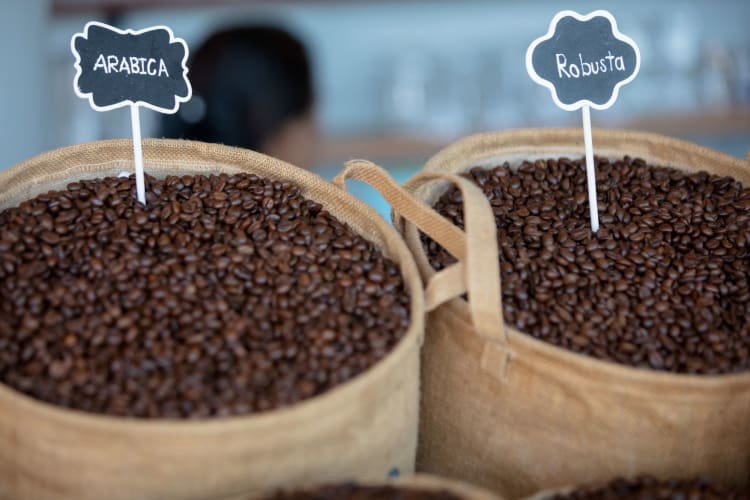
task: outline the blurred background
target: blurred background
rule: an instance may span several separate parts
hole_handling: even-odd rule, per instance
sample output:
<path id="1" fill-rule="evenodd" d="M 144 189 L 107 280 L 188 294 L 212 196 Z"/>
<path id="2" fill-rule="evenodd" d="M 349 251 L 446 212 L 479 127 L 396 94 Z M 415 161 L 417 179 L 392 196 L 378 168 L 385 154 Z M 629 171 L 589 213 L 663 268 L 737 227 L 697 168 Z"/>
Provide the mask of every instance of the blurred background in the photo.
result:
<path id="1" fill-rule="evenodd" d="M 2 73 L 0 77 L 0 105 L 5 117 L 0 130 L 0 170 L 47 149 L 104 138 L 130 137 L 130 122 L 127 108 L 99 114 L 72 93 L 73 58 L 70 52 L 70 36 L 81 31 L 88 20 L 99 20 L 121 28 L 138 28 L 166 24 L 195 51 L 213 32 L 230 27 L 268 25 L 285 29 L 304 46 L 309 58 L 314 99 L 310 112 L 315 126 L 314 146 L 303 165 L 330 179 L 348 158 L 365 157 L 388 167 L 399 180 L 405 180 L 444 145 L 471 132 L 533 126 L 580 126 L 580 113 L 563 111 L 554 106 L 547 90 L 531 81 L 523 64 L 528 43 L 545 33 L 552 16 L 563 7 L 585 13 L 604 7 L 616 16 L 620 30 L 638 43 L 643 57 L 640 75 L 622 90 L 612 109 L 592 112 L 593 127 L 625 127 L 676 135 L 744 158 L 750 145 L 750 5 L 747 0 L 677 0 L 613 2 L 540 0 L 519 2 L 507 0 L 294 1 L 124 0 L 3 0 L 0 12 Z M 150 110 L 141 110 L 143 136 L 162 136 L 161 117 Z M 357 193 L 370 201 L 367 189 L 358 185 Z M 193 114 L 203 112 L 198 101 L 190 109 Z M 382 203 L 375 202 L 382 214 L 388 210 Z"/>

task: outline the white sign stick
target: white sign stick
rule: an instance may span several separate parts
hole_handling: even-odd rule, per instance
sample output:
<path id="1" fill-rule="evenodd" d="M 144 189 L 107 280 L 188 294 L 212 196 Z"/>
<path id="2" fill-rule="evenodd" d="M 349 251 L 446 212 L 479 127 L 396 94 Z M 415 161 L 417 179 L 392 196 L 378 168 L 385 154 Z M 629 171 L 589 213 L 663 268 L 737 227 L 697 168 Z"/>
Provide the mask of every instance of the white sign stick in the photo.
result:
<path id="1" fill-rule="evenodd" d="M 75 34 L 71 39 L 71 51 L 74 56 L 76 73 L 73 82 L 75 94 L 87 100 L 95 111 L 108 111 L 126 106 L 130 106 L 136 185 L 137 202 L 146 205 L 145 179 L 139 113 L 141 106 L 163 113 L 170 114 L 176 113 L 181 103 L 190 100 L 193 91 L 187 76 L 188 47 L 183 39 L 174 37 L 172 30 L 166 26 L 157 26 L 140 30 L 123 30 L 101 23 L 93 21 L 86 24 L 82 33 Z"/>
<path id="2" fill-rule="evenodd" d="M 141 204 L 146 205 L 145 188 L 145 180 L 142 149 L 139 111 L 137 103 L 130 105 L 134 158 L 135 165 L 136 185 L 137 199 Z"/>
<path id="3" fill-rule="evenodd" d="M 562 109 L 569 111 L 582 109 L 588 195 L 592 232 L 597 233 L 599 226 L 595 170 L 593 151 L 590 112 L 591 108 L 602 110 L 611 107 L 617 98 L 620 87 L 632 81 L 640 70 L 640 52 L 636 43 L 630 38 L 619 32 L 615 18 L 608 11 L 598 10 L 584 16 L 568 9 L 555 15 L 546 34 L 534 40 L 528 48 L 526 55 L 526 69 L 532 79 L 550 90 L 554 103 Z"/>
<path id="4" fill-rule="evenodd" d="M 583 105 L 582 111 L 584 138 L 587 176 L 588 195 L 590 214 L 591 226 L 594 233 L 598 232 L 599 226 L 595 169 L 593 150 L 590 112 L 589 105 Z"/>

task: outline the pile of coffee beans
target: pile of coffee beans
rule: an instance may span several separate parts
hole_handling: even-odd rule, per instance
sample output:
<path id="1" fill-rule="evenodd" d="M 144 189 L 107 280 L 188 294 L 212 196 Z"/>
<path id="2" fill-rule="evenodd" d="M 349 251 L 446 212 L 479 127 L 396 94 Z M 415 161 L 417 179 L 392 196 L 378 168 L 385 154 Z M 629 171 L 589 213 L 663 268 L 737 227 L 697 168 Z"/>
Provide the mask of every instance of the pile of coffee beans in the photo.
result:
<path id="1" fill-rule="evenodd" d="M 529 335 L 576 352 L 636 367 L 691 374 L 717 374 L 750 370 L 750 190 L 731 178 L 647 165 L 643 160 L 626 157 L 620 161 L 596 160 L 600 231 L 591 233 L 584 161 L 563 158 L 524 162 L 516 169 L 507 164 L 491 168 L 472 168 L 467 176 L 480 186 L 490 201 L 496 219 L 505 321 Z M 462 197 L 455 187 L 443 194 L 434 208 L 463 228 Z M 455 261 L 452 256 L 428 238 L 422 238 L 433 267 L 440 269 Z"/>
<path id="2" fill-rule="evenodd" d="M 458 496 L 446 490 L 429 490 L 390 486 L 364 486 L 348 483 L 346 484 L 327 486 L 315 489 L 284 492 L 280 492 L 271 498 L 271 500 L 460 500 Z"/>
<path id="3" fill-rule="evenodd" d="M 654 500 L 750 500 L 750 489 L 744 488 L 729 487 L 712 484 L 706 480 L 675 480 L 661 481 L 649 476 L 645 476 L 632 479 L 616 479 L 603 486 L 584 487 L 566 494 L 559 494 L 552 496 L 550 500 L 590 500 L 599 499 L 606 500 L 611 499 Z"/>
<path id="4" fill-rule="evenodd" d="M 71 183 L 64 191 L 50 192 L 0 212 L 0 381 L 24 393 L 54 404 L 91 412 L 123 416 L 185 418 L 248 414 L 283 407 L 317 395 L 365 371 L 388 353 L 408 329 L 410 300 L 397 265 L 317 203 L 302 196 L 297 186 L 248 174 L 149 178 L 147 206 L 135 202 L 133 178 L 109 178 Z"/>

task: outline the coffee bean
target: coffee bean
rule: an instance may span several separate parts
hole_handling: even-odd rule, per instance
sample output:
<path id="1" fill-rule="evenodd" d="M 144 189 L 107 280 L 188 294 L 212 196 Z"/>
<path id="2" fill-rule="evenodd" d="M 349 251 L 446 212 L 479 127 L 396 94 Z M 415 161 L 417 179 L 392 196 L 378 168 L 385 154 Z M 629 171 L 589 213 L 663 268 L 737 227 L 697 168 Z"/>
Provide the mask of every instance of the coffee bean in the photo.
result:
<path id="1" fill-rule="evenodd" d="M 680 499 L 699 500 L 750 500 L 750 487 L 734 487 L 711 482 L 705 479 L 684 479 L 660 480 L 650 476 L 641 476 L 629 479 L 618 478 L 603 485 L 582 486 L 566 493 L 560 493 L 549 496 L 550 500 L 588 500 L 609 499 L 638 500 L 642 499 L 663 500 L 676 500 Z"/>
<path id="2" fill-rule="evenodd" d="M 598 205 L 603 222 L 598 233 L 591 233 L 586 192 L 586 175 L 583 160 L 560 159 L 522 163 L 516 170 L 506 164 L 489 169 L 473 168 L 465 176 L 481 186 L 491 202 L 497 225 L 505 321 L 530 335 L 556 345 L 614 362 L 679 373 L 710 374 L 750 371 L 750 189 L 731 179 L 703 173 L 690 174 L 671 168 L 647 165 L 643 160 L 627 158 L 615 161 L 597 158 Z M 450 189 L 435 204 L 437 210 L 463 228 L 462 200 L 457 189 Z M 422 238 L 432 266 L 440 270 L 454 261 L 453 257 L 427 237 Z M 580 334 L 588 328 L 594 340 L 586 343 Z"/>
<path id="3" fill-rule="evenodd" d="M 139 225 L 140 226 L 145 224 L 148 220 L 148 216 L 146 213 L 142 212 L 137 212 L 134 216 L 133 220 L 134 220 L 135 224 Z"/>
<path id="4" fill-rule="evenodd" d="M 59 243 L 60 239 L 60 237 L 57 233 L 49 231 L 46 231 L 41 233 L 40 238 L 45 242 L 53 245 Z"/>
<path id="5" fill-rule="evenodd" d="M 284 407 L 322 393 L 362 373 L 388 353 L 409 328 L 409 299 L 398 266 L 319 204 L 302 196 L 297 186 L 248 174 L 148 178 L 148 203 L 145 207 L 135 202 L 133 179 L 110 178 L 72 183 L 66 190 L 46 193 L 0 213 L 0 381 L 37 399 L 80 410 L 121 416 L 193 418 L 247 414 Z"/>

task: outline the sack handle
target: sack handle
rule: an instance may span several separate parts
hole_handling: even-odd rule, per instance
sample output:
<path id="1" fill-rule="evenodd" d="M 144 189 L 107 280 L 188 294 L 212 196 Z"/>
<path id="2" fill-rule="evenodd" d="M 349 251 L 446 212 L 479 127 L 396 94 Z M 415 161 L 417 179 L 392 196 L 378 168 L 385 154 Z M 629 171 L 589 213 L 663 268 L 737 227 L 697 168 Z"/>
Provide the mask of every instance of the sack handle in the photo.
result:
<path id="1" fill-rule="evenodd" d="M 333 179 L 333 183 L 344 190 L 346 179 L 361 180 L 376 189 L 404 219 L 412 223 L 442 246 L 459 261 L 432 276 L 426 288 L 427 311 L 468 291 L 470 312 L 473 324 L 480 336 L 502 352 L 507 361 L 510 355 L 507 337 L 502 317 L 502 303 L 495 218 L 488 201 L 481 189 L 468 180 L 454 174 L 423 172 L 412 178 L 402 187 L 382 168 L 366 160 L 353 160 L 346 163 L 343 170 Z M 407 189 L 438 179 L 450 182 L 459 188 L 463 196 L 465 225 L 466 231 L 462 231 L 447 219 L 412 195 Z"/>

